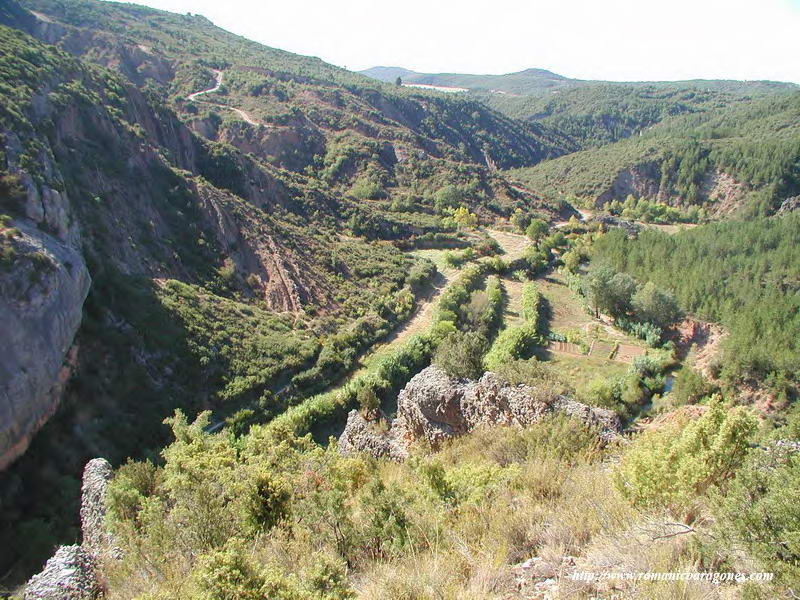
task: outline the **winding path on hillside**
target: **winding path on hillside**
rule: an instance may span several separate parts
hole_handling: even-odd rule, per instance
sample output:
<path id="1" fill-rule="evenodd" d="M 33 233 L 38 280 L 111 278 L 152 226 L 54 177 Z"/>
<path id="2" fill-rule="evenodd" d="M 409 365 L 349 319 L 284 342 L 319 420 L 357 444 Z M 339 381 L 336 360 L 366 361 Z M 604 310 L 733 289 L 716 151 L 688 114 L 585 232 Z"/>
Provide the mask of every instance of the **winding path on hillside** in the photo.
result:
<path id="1" fill-rule="evenodd" d="M 274 126 L 267 124 L 256 121 L 247 113 L 241 109 L 223 104 L 212 102 L 204 99 L 199 101 L 198 97 L 219 91 L 222 84 L 224 72 L 221 70 L 213 70 L 215 74 L 215 86 L 189 94 L 186 98 L 189 101 L 203 102 L 221 108 L 225 108 L 234 112 L 247 123 L 254 126 L 260 126 L 270 128 Z"/>

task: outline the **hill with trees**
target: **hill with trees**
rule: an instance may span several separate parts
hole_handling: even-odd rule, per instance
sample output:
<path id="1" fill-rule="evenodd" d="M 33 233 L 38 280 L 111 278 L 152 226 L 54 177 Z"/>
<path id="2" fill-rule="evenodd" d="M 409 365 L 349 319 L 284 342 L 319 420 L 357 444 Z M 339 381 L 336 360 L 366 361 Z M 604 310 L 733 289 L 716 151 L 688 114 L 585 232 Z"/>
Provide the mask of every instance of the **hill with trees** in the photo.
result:
<path id="1" fill-rule="evenodd" d="M 0 13 L 0 83 L 2 262 L 3 327 L 21 341 L 4 359 L 19 391 L 3 396 L 5 420 L 2 441 L 3 474 L 0 564 L 16 578 L 39 565 L 55 540 L 74 537 L 78 480 L 84 462 L 98 453 L 114 461 L 157 454 L 165 440 L 161 421 L 178 406 L 193 418 L 202 409 L 213 409 L 217 427 L 227 418 L 265 421 L 338 380 L 354 367 L 358 356 L 406 320 L 423 297 L 434 272 L 431 264 L 403 251 L 426 244 L 463 247 L 480 241 L 470 224 L 500 221 L 518 209 L 552 220 L 561 208 L 513 188 L 495 169 L 531 163 L 564 152 L 564 136 L 502 116 L 473 99 L 434 98 L 373 81 L 314 59 L 268 48 L 223 31 L 202 17 L 167 13 L 134 5 L 90 0 L 5 2 Z M 38 356 L 26 345 L 43 329 L 56 335 Z M 31 539 L 23 548 L 12 540 Z"/>
<path id="2" fill-rule="evenodd" d="M 665 120 L 633 138 L 575 153 L 525 169 L 515 171 L 510 175 L 552 200 L 569 197 L 589 205 L 602 206 L 614 200 L 623 201 L 630 194 L 679 206 L 700 205 L 715 214 L 727 214 L 745 206 L 762 213 L 774 212 L 785 202 L 799 193 L 800 130 L 798 126 L 800 111 L 800 93 L 764 97 L 722 108 L 677 116 Z"/>
<path id="3" fill-rule="evenodd" d="M 664 90 L 690 89 L 734 93 L 743 95 L 797 90 L 797 85 L 790 83 L 766 81 L 694 80 L 667 82 L 613 82 L 573 79 L 539 68 L 530 68 L 519 72 L 497 75 L 464 74 L 454 73 L 422 73 L 400 67 L 377 66 L 359 72 L 364 75 L 385 82 L 394 82 L 399 75 L 404 82 L 450 87 L 459 87 L 478 92 L 492 91 L 496 93 L 518 96 L 544 96 L 569 89 L 602 85 L 638 87 L 647 87 L 654 86 Z"/>
<path id="4" fill-rule="evenodd" d="M 718 110 L 723 107 L 752 101 L 761 97 L 798 92 L 798 85 L 791 83 L 763 81 L 695 80 L 664 82 L 613 82 L 570 79 L 542 69 L 530 69 L 516 73 L 501 75 L 425 74 L 394 67 L 377 67 L 360 72 L 381 81 L 393 81 L 399 76 L 406 83 L 465 88 L 469 93 L 497 111 L 528 123 L 535 123 L 560 132 L 572 140 L 572 149 L 585 149 L 600 146 L 631 137 L 672 116 Z"/>
<path id="5" fill-rule="evenodd" d="M 790 85 L 755 82 L 610 83 L 577 81 L 535 69 L 505 76 L 424 75 L 388 68 L 372 70 L 382 81 L 232 35 L 203 17 L 99 0 L 5 0 L 0 8 L 0 431 L 0 593 L 10 592 L 42 566 L 57 544 L 79 542 L 81 473 L 88 458 L 105 457 L 115 471 L 98 520 L 122 550 L 97 563 L 106 598 L 513 598 L 557 592 L 599 597 L 612 591 L 607 584 L 573 582 L 567 575 L 582 570 L 774 570 L 777 580 L 766 587 L 745 586 L 751 598 L 786 596 L 798 584 L 797 505 L 782 489 L 797 483 L 797 416 L 796 204 L 800 193 L 800 94 Z M 352 416 L 369 442 L 391 431 L 401 391 L 432 363 L 459 390 L 481 389 L 486 420 L 527 424 L 469 433 L 440 445 L 404 442 L 404 463 L 341 453 L 336 439 Z M 709 376 L 680 348 L 682 318 L 712 320 L 729 332 Z M 460 430 L 436 419 L 468 418 L 469 393 L 457 412 L 446 411 L 447 393 L 425 397 L 419 407 L 434 434 Z M 419 77 L 434 85 L 467 86 L 467 94 L 447 94 L 395 85 Z M 636 585 L 625 594 L 669 598 L 674 588 Z M 675 221 L 702 224 L 671 235 L 642 228 Z M 708 582 L 691 591 L 697 598 L 737 592 Z M 742 385 L 763 401 L 735 407 Z M 594 220 L 575 211 L 586 206 L 611 212 Z M 518 420 L 504 403 L 510 393 L 526 416 Z"/>

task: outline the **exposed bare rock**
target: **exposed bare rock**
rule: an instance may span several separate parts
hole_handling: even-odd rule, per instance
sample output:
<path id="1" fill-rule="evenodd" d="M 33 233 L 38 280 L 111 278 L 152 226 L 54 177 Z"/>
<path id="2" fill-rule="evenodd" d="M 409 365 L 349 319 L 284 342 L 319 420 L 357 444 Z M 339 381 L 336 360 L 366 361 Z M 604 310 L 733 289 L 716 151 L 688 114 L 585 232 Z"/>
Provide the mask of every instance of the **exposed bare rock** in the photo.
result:
<path id="1" fill-rule="evenodd" d="M 82 316 L 82 306 L 89 289 L 90 278 L 82 256 L 78 251 L 55 237 L 24 223 L 14 223 L 20 234 L 12 241 L 18 257 L 13 266 L 0 272 L 0 335 L 4 348 L 0 361 L 0 471 L 25 451 L 31 438 L 54 411 L 60 398 L 60 391 L 69 375 L 71 359 L 69 353 Z"/>
<path id="2" fill-rule="evenodd" d="M 599 430 L 602 440 L 609 441 L 616 439 L 621 428 L 618 416 L 610 410 L 590 407 L 565 396 L 553 396 L 534 387 L 522 385 L 513 386 L 489 371 L 477 381 L 468 381 L 451 378 L 440 368 L 433 366 L 422 371 L 409 381 L 398 397 L 398 417 L 383 433 L 355 411 L 350 413 L 347 425 L 339 441 L 340 452 L 349 453 L 360 450 L 378 457 L 401 459 L 406 458 L 408 445 L 422 439 L 436 448 L 444 441 L 469 432 L 478 426 L 511 425 L 528 426 L 551 414 L 561 413 L 576 417 Z"/>
<path id="3" fill-rule="evenodd" d="M 631 165 L 619 171 L 612 182 L 595 197 L 595 207 L 601 208 L 613 200 L 624 201 L 628 195 L 674 204 L 676 199 L 670 185 L 662 185 L 662 166 L 656 161 L 650 160 Z M 707 209 L 712 216 L 726 216 L 737 210 L 742 204 L 749 190 L 747 185 L 736 180 L 733 176 L 718 169 L 710 169 L 704 174 L 698 190 L 700 199 L 707 204 Z M 686 198 L 677 198 L 678 203 L 685 202 Z"/>
<path id="4" fill-rule="evenodd" d="M 83 475 L 81 507 L 80 511 L 82 535 L 83 539 L 82 545 L 85 550 L 97 557 L 105 555 L 118 556 L 120 551 L 115 547 L 113 538 L 105 525 L 105 517 L 107 508 L 106 499 L 106 494 L 109 482 L 113 479 L 113 471 L 109 462 L 102 458 L 96 458 L 91 460 L 86 464 Z"/>
<path id="5" fill-rule="evenodd" d="M 341 453 L 347 455 L 359 452 L 364 452 L 378 458 L 389 458 L 395 460 L 402 460 L 408 457 L 408 449 L 398 437 L 399 429 L 383 426 L 381 424 L 389 421 L 367 421 L 358 410 L 352 410 L 348 416 L 346 427 L 339 440 L 338 448 Z"/>
<path id="6" fill-rule="evenodd" d="M 575 570 L 575 558 L 570 556 L 562 556 L 549 559 L 541 557 L 533 557 L 519 564 L 515 565 L 510 569 L 516 581 L 518 591 L 526 598 L 546 600 L 553 598 L 557 598 L 560 590 L 560 582 Z"/>
<path id="7" fill-rule="evenodd" d="M 776 212 L 776 215 L 786 215 L 798 210 L 800 207 L 800 195 L 796 195 L 783 200 L 779 208 Z"/>
<path id="8" fill-rule="evenodd" d="M 717 360 L 721 351 L 721 345 L 727 334 L 720 325 L 701 321 L 687 317 L 684 321 L 679 324 L 676 329 L 678 334 L 675 343 L 680 357 L 687 357 L 690 351 L 694 353 L 694 368 L 703 374 L 703 376 L 712 381 L 716 381 L 718 375 L 715 371 Z"/>
<path id="9" fill-rule="evenodd" d="M 24 600 L 87 600 L 96 598 L 100 591 L 96 573 L 96 563 L 94 557 L 82 547 L 74 545 L 60 547 L 52 558 L 48 560 L 43 571 L 32 577 L 26 586 L 23 596 Z"/>
<path id="10" fill-rule="evenodd" d="M 614 200 L 624 201 L 629 194 L 638 198 L 642 197 L 659 199 L 661 173 L 659 165 L 655 162 L 645 162 L 640 164 L 636 164 L 620 171 L 607 190 L 599 194 L 595 201 L 595 207 L 600 208 Z"/>
<path id="11" fill-rule="evenodd" d="M 119 558 L 120 552 L 105 524 L 107 487 L 113 476 L 113 470 L 109 462 L 101 458 L 94 458 L 86 464 L 83 475 L 81 507 L 80 511 L 83 542 L 81 546 L 61 546 L 52 558 L 48 560 L 43 571 L 31 578 L 25 588 L 24 600 L 82 600 L 96 598 L 101 588 L 98 577 L 98 562 L 107 557 Z"/>
<path id="12" fill-rule="evenodd" d="M 601 215 L 596 218 L 596 220 L 607 228 L 617 227 L 623 229 L 628 236 L 633 236 L 637 235 L 641 228 L 640 226 L 635 223 L 610 215 Z"/>
<path id="13" fill-rule="evenodd" d="M 730 214 L 740 207 L 746 196 L 748 189 L 746 185 L 739 182 L 732 176 L 718 169 L 708 171 L 705 175 L 701 187 L 701 197 L 707 198 L 710 213 L 715 216 L 725 216 Z"/>

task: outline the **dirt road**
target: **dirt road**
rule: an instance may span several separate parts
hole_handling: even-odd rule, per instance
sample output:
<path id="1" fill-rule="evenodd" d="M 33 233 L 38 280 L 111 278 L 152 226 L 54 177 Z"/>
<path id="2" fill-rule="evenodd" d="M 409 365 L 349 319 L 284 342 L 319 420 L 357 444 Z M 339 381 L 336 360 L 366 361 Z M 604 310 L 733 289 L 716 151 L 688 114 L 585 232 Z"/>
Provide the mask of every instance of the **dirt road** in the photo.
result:
<path id="1" fill-rule="evenodd" d="M 213 87 L 195 92 L 187 96 L 187 100 L 194 101 L 204 102 L 221 108 L 225 108 L 234 112 L 241 118 L 250 125 L 270 128 L 274 126 L 268 124 L 262 123 L 255 120 L 247 113 L 241 109 L 234 107 L 205 100 L 196 100 L 201 96 L 211 93 L 217 92 L 221 86 L 223 81 L 223 71 L 219 70 L 214 70 L 216 81 Z"/>

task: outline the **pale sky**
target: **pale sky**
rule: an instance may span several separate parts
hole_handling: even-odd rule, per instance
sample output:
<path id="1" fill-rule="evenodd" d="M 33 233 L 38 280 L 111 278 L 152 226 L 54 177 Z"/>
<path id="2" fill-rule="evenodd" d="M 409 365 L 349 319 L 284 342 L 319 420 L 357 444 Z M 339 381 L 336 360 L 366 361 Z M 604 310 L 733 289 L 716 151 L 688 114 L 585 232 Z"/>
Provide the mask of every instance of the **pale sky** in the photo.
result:
<path id="1" fill-rule="evenodd" d="M 800 83 L 800 0 L 548 0 L 490 0 L 485 2 L 441 0 L 327 0 L 141 0 L 137 3 L 175 12 L 202 14 L 221 27 L 261 43 L 300 54 L 316 56 L 354 71 L 377 65 L 400 66 L 422 72 L 507 73 L 533 67 L 544 68 L 572 78 L 616 80 L 739 79 L 767 79 Z"/>

